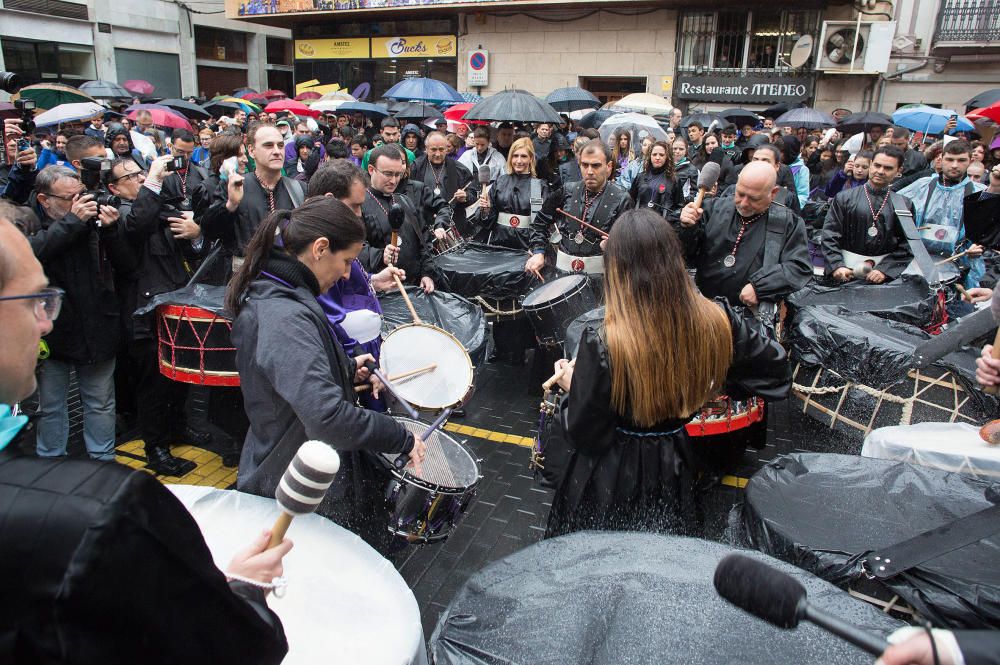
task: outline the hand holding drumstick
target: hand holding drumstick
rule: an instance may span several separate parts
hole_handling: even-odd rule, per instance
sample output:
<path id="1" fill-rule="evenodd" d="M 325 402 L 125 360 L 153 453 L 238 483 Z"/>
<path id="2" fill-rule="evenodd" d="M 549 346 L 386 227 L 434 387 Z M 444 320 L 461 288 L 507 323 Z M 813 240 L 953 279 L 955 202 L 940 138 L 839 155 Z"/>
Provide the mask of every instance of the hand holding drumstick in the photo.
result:
<path id="1" fill-rule="evenodd" d="M 559 359 L 554 365 L 554 373 L 543 385 L 543 389 L 546 393 L 551 389 L 553 385 L 557 384 L 566 392 L 570 391 L 575 363 L 575 359 L 571 361 L 564 359 Z"/>

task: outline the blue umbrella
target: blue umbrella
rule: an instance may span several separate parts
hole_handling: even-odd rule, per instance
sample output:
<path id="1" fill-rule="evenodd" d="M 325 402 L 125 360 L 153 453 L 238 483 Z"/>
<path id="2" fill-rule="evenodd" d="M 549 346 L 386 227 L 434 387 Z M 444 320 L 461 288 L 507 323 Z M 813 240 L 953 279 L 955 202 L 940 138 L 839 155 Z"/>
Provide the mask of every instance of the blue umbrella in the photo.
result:
<path id="1" fill-rule="evenodd" d="M 339 113 L 343 112 L 350 113 L 358 112 L 370 116 L 383 117 L 391 115 L 386 108 L 380 105 L 364 102 L 346 102 L 338 107 L 337 112 Z"/>
<path id="2" fill-rule="evenodd" d="M 892 117 L 894 124 L 915 131 L 923 132 L 925 134 L 942 134 L 949 119 L 953 116 L 957 116 L 957 125 L 952 133 L 960 131 L 975 131 L 973 124 L 956 111 L 947 109 L 940 109 L 928 106 L 913 106 L 897 110 Z"/>
<path id="3" fill-rule="evenodd" d="M 462 102 L 469 103 L 477 103 L 484 98 L 482 96 L 475 93 L 469 92 L 463 92 L 459 94 L 462 98 Z"/>
<path id="4" fill-rule="evenodd" d="M 433 79 L 421 77 L 405 79 L 394 85 L 383 96 L 387 98 L 408 101 L 421 101 L 435 103 L 440 103 L 449 101 L 458 102 L 464 101 L 461 95 L 456 90 L 446 83 Z"/>
<path id="5" fill-rule="evenodd" d="M 600 100 L 590 92 L 579 87 L 572 86 L 555 89 L 545 97 L 545 101 L 558 111 L 563 112 L 571 112 L 591 108 L 598 108 L 601 104 Z"/>

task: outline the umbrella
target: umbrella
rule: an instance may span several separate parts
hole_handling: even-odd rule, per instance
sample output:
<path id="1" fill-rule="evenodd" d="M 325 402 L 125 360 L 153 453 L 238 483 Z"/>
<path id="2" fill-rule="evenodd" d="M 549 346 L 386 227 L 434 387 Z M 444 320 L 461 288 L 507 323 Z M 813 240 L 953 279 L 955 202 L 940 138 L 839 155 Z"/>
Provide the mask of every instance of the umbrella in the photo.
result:
<path id="1" fill-rule="evenodd" d="M 298 101 L 286 99 L 270 102 L 264 109 L 268 113 L 288 112 L 301 116 L 320 117 L 321 111 L 310 107 Z"/>
<path id="2" fill-rule="evenodd" d="M 717 113 L 720 117 L 738 126 L 747 125 L 756 126 L 760 121 L 759 117 L 754 113 L 745 109 L 733 108 Z"/>
<path id="3" fill-rule="evenodd" d="M 361 113 L 367 116 L 380 118 L 390 115 L 387 109 L 381 105 L 364 102 L 356 102 L 347 102 L 338 107 L 338 112 L 351 113 Z"/>
<path id="4" fill-rule="evenodd" d="M 955 111 L 948 109 L 940 109 L 928 106 L 915 106 L 897 110 L 891 118 L 896 125 L 925 134 L 942 134 L 949 119 L 957 115 L 957 125 L 954 131 L 974 131 L 974 125 Z"/>
<path id="5" fill-rule="evenodd" d="M 579 87 L 570 86 L 556 89 L 551 92 L 545 97 L 545 101 L 551 105 L 555 110 L 562 112 L 570 112 L 585 109 L 593 109 L 600 106 L 600 100 L 590 92 Z"/>
<path id="6" fill-rule="evenodd" d="M 989 120 L 1000 124 L 1000 103 L 995 103 L 985 108 L 979 108 L 967 114 L 967 118 L 972 118 L 978 120 Z"/>
<path id="7" fill-rule="evenodd" d="M 623 130 L 632 134 L 631 146 L 638 146 L 645 136 L 651 136 L 656 140 L 667 140 L 667 134 L 655 119 L 647 115 L 629 112 L 616 115 L 604 121 L 599 128 L 602 139 L 606 141 L 616 133 Z"/>
<path id="8" fill-rule="evenodd" d="M 795 129 L 802 128 L 808 129 L 825 128 L 833 127 L 837 124 L 835 119 L 829 114 L 810 108 L 798 108 L 789 111 L 775 119 L 774 124 L 780 127 L 791 127 Z"/>
<path id="9" fill-rule="evenodd" d="M 991 142 L 990 146 L 990 150 L 994 150 L 995 149 L 1000 148 L 1000 135 L 999 135 Z"/>
<path id="10" fill-rule="evenodd" d="M 240 109 L 241 109 L 248 113 L 258 113 L 262 110 L 261 107 L 254 103 L 242 98 L 236 97 L 228 96 L 226 97 L 217 98 L 213 101 L 223 101 L 232 103 L 238 105 Z"/>
<path id="11" fill-rule="evenodd" d="M 324 113 L 337 112 L 339 107 L 349 102 L 342 100 L 316 100 L 308 104 L 310 108 Z"/>
<path id="12" fill-rule="evenodd" d="M 159 102 L 159 106 L 163 106 L 179 112 L 187 118 L 197 120 L 211 118 L 211 114 L 202 107 L 196 104 L 180 99 L 166 99 Z"/>
<path id="13" fill-rule="evenodd" d="M 211 101 L 201 107 L 212 116 L 217 118 L 222 116 L 231 115 L 240 110 L 244 110 L 240 105 L 235 103 L 222 101 Z"/>
<path id="14" fill-rule="evenodd" d="M 467 102 L 450 106 L 444 111 L 443 115 L 449 122 L 449 131 L 453 131 L 451 129 L 452 123 L 459 123 L 469 125 L 489 125 L 484 121 L 469 121 L 465 119 L 466 113 L 476 104 Z"/>
<path id="15" fill-rule="evenodd" d="M 965 103 L 966 107 L 978 108 L 991 106 L 1000 100 L 1000 88 L 996 88 L 980 92 Z"/>
<path id="16" fill-rule="evenodd" d="M 23 87 L 12 99 L 33 99 L 39 109 L 51 109 L 62 104 L 85 102 L 96 102 L 93 98 L 73 87 L 60 84 L 43 83 Z"/>
<path id="17" fill-rule="evenodd" d="M 311 100 L 318 100 L 322 98 L 322 96 L 320 93 L 313 91 L 308 91 L 298 94 L 293 98 L 297 101 L 301 101 L 303 102 Z"/>
<path id="18" fill-rule="evenodd" d="M 422 121 L 428 119 L 435 119 L 444 118 L 444 115 L 432 105 L 415 102 L 411 102 L 404 105 L 405 106 L 393 115 L 399 120 L 413 120 Z"/>
<path id="19" fill-rule="evenodd" d="M 842 134 L 861 132 L 868 132 L 873 127 L 888 127 L 892 125 L 893 121 L 888 115 L 875 112 L 858 112 L 845 117 L 837 126 L 838 131 Z"/>
<path id="20" fill-rule="evenodd" d="M 144 80 L 128 80 L 122 83 L 122 87 L 131 93 L 141 95 L 150 95 L 154 92 L 155 88 L 152 84 Z"/>
<path id="21" fill-rule="evenodd" d="M 320 98 L 321 101 L 360 101 L 344 90 L 338 90 L 336 91 L 330 92 L 323 94 Z"/>
<path id="22" fill-rule="evenodd" d="M 473 120 L 522 122 L 538 123 L 543 122 L 557 124 L 561 122 L 560 116 L 550 105 L 527 92 L 520 90 L 505 90 L 479 102 L 466 113 L 466 119 Z"/>
<path id="23" fill-rule="evenodd" d="M 783 102 L 767 108 L 759 114 L 765 117 L 776 118 L 793 109 L 805 106 L 801 103 Z"/>
<path id="24" fill-rule="evenodd" d="M 246 101 L 251 102 L 259 106 L 267 103 L 267 98 L 263 95 L 258 93 L 248 92 L 237 96 L 238 97 Z"/>
<path id="25" fill-rule="evenodd" d="M 242 97 L 243 94 L 247 93 L 260 94 L 254 89 L 246 87 L 234 90 L 231 96 L 238 97 Z"/>
<path id="26" fill-rule="evenodd" d="M 405 79 L 394 85 L 384 94 L 385 98 L 412 101 L 422 101 L 436 103 L 451 101 L 459 102 L 464 101 L 460 94 L 456 90 L 446 83 L 433 79 L 421 77 L 414 77 Z"/>
<path id="27" fill-rule="evenodd" d="M 483 100 L 482 96 L 478 94 L 470 92 L 463 92 L 459 94 L 462 98 L 462 101 L 475 104 Z"/>
<path id="28" fill-rule="evenodd" d="M 263 97 L 269 100 L 275 100 L 287 98 L 288 96 L 285 92 L 275 89 L 270 89 L 260 93 Z"/>
<path id="29" fill-rule="evenodd" d="M 669 113 L 672 111 L 673 107 L 668 100 L 660 96 L 650 93 L 634 93 L 624 97 L 610 105 L 610 107 L 625 110 L 633 110 L 648 114 Z"/>
<path id="30" fill-rule="evenodd" d="M 34 120 L 37 127 L 42 127 L 56 125 L 63 123 L 79 121 L 92 118 L 99 115 L 103 115 L 106 110 L 103 106 L 95 102 L 78 102 L 74 103 L 63 104 L 37 115 Z"/>
<path id="31" fill-rule="evenodd" d="M 0 102 L 0 117 L 13 117 L 20 116 L 20 111 L 13 104 L 6 102 Z"/>
<path id="32" fill-rule="evenodd" d="M 577 123 L 581 128 L 588 129 L 597 129 L 609 118 L 613 116 L 622 114 L 623 112 L 611 109 L 600 109 L 591 112 L 583 116 Z"/>
<path id="33" fill-rule="evenodd" d="M 140 110 L 146 110 L 152 115 L 152 122 L 154 126 L 175 129 L 191 129 L 191 125 L 187 118 L 178 112 L 168 108 L 164 107 L 164 109 L 142 109 L 134 108 L 134 110 L 129 111 L 127 116 L 134 121 Z"/>
<path id="34" fill-rule="evenodd" d="M 718 125 L 724 124 L 722 119 L 717 115 L 709 113 L 694 113 L 682 119 L 679 126 L 686 128 L 692 123 L 697 122 L 703 126 L 707 131 L 713 124 Z"/>
<path id="35" fill-rule="evenodd" d="M 100 80 L 86 82 L 79 86 L 79 90 L 89 95 L 94 98 L 102 98 L 115 99 L 119 98 L 128 99 L 132 98 L 132 93 L 116 83 Z"/>

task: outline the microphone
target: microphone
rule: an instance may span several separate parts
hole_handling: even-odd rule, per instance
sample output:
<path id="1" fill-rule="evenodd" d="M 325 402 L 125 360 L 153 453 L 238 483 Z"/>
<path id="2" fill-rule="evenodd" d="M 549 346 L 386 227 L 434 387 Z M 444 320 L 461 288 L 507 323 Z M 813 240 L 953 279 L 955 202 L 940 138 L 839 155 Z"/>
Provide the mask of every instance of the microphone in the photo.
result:
<path id="1" fill-rule="evenodd" d="M 314 512 L 322 501 L 339 470 L 340 460 L 338 453 L 330 446 L 320 441 L 312 440 L 302 444 L 280 480 L 275 492 L 275 497 L 281 512 L 273 527 L 268 549 L 275 547 L 282 541 L 294 517 Z"/>
<path id="2" fill-rule="evenodd" d="M 390 207 L 388 213 L 388 221 L 392 230 L 391 235 L 391 243 L 394 247 L 398 245 L 398 232 L 402 227 L 405 222 L 405 212 L 400 204 L 393 202 Z"/>
<path id="3" fill-rule="evenodd" d="M 705 193 L 716 185 L 721 174 L 721 168 L 719 164 L 715 162 L 707 162 L 704 166 L 699 174 L 697 184 L 698 192 L 694 202 L 696 208 L 701 208 Z"/>
<path id="4" fill-rule="evenodd" d="M 479 181 L 481 190 L 490 184 L 491 180 L 491 168 L 487 165 L 481 165 L 477 170 L 478 181 Z"/>
<path id="5" fill-rule="evenodd" d="M 852 271 L 855 279 L 864 279 L 868 274 L 872 272 L 873 267 L 870 263 L 866 261 L 855 267 Z"/>
<path id="6" fill-rule="evenodd" d="M 797 627 L 801 620 L 808 621 L 875 656 L 881 655 L 889 645 L 887 641 L 846 622 L 810 604 L 805 588 L 794 578 L 764 563 L 740 554 L 729 554 L 719 562 L 714 575 L 714 586 L 721 597 L 743 610 L 780 628 L 789 629 Z"/>

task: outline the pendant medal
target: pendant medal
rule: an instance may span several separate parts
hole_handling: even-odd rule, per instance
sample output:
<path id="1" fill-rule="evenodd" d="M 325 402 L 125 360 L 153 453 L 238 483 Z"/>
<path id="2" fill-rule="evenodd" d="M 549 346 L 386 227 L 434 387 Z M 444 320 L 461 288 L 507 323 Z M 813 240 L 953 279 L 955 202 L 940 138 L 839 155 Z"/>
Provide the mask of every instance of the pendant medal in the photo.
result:
<path id="1" fill-rule="evenodd" d="M 440 187 L 435 187 L 435 188 L 433 191 L 436 196 L 440 196 L 441 192 L 441 191 Z"/>
<path id="2" fill-rule="evenodd" d="M 723 265 L 728 268 L 732 268 L 736 263 L 736 257 L 731 254 L 725 257 L 723 261 Z"/>
<path id="3" fill-rule="evenodd" d="M 877 236 L 878 232 L 877 227 L 873 225 L 873 226 L 869 227 L 868 232 L 867 232 L 869 236 L 873 238 Z"/>
<path id="4" fill-rule="evenodd" d="M 651 201 L 650 200 L 647 204 L 647 207 L 651 209 L 654 207 L 654 203 Z"/>
<path id="5" fill-rule="evenodd" d="M 582 231 L 578 232 L 574 238 L 575 243 L 579 245 L 582 245 L 585 239 Z"/>

